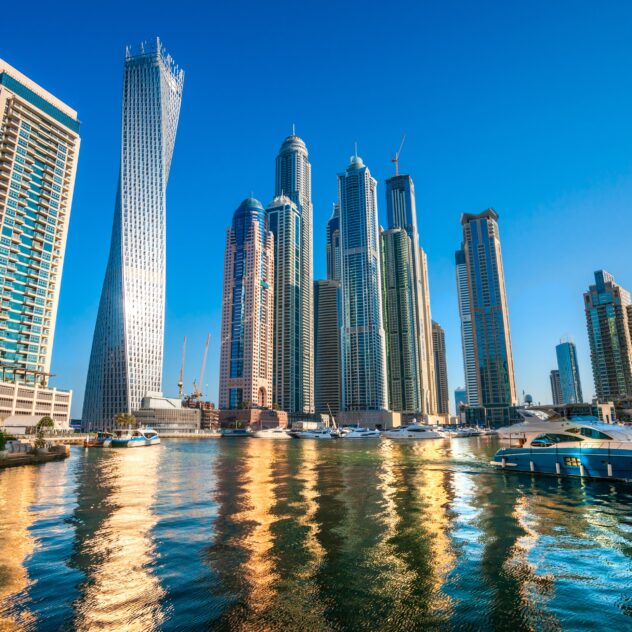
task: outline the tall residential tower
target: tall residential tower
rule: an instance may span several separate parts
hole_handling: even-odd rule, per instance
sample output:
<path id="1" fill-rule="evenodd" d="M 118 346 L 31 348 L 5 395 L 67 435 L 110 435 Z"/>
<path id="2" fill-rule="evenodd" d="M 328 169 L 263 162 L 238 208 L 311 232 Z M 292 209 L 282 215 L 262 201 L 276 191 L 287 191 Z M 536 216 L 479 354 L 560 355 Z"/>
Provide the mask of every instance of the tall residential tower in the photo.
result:
<path id="1" fill-rule="evenodd" d="M 562 403 L 567 404 L 572 404 L 583 403 L 583 397 L 575 343 L 569 340 L 561 342 L 556 347 L 557 362 L 559 373 Z"/>
<path id="2" fill-rule="evenodd" d="M 432 320 L 432 330 L 433 348 L 435 368 L 435 384 L 436 390 L 437 412 L 439 415 L 449 416 L 449 398 L 448 383 L 447 360 L 444 329 L 436 322 Z"/>
<path id="3" fill-rule="evenodd" d="M 118 413 L 139 409 L 144 394 L 161 390 L 164 332 L 166 237 L 166 190 L 178 123 L 184 75 L 158 40 L 126 51 L 123 87 L 121 158 L 110 251 L 97 317 L 88 372 L 82 420 L 93 428 L 109 427 Z"/>
<path id="4" fill-rule="evenodd" d="M 470 305 L 470 297 L 467 266 L 464 251 L 460 250 L 455 253 L 457 291 L 458 304 L 461 327 L 461 338 L 465 383 L 467 398 L 466 403 L 471 406 L 479 406 L 478 382 L 475 356 L 473 326 Z"/>

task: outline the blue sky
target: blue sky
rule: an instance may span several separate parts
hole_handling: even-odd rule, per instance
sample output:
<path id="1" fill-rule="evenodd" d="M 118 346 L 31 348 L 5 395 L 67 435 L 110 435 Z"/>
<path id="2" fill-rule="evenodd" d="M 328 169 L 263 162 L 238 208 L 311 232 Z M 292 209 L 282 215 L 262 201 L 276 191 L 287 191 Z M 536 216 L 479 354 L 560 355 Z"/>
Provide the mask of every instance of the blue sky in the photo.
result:
<path id="1" fill-rule="evenodd" d="M 392 173 L 391 159 L 404 133 L 408 134 L 399 167 L 415 179 L 421 241 L 428 254 L 433 318 L 446 328 L 450 391 L 463 382 L 453 256 L 461 241 L 460 214 L 494 207 L 499 213 L 518 389 L 533 394 L 536 401 L 550 401 L 548 374 L 555 365 L 555 345 L 561 336 L 573 335 L 578 347 L 585 397 L 594 393 L 581 295 L 598 267 L 608 269 L 622 285 L 631 288 L 630 251 L 632 184 L 631 4 L 623 2 L 267 2 L 162 2 L 54 3 L 31 1 L 27 9 L 13 2 L 4 7 L 0 56 L 80 112 L 82 143 L 68 242 L 53 359 L 56 385 L 75 390 L 73 414 L 80 415 L 93 330 L 109 245 L 120 152 L 120 105 L 124 46 L 159 36 L 186 74 L 181 115 L 168 191 L 167 318 L 165 340 L 164 391 L 176 394 L 183 335 L 188 337 L 185 383 L 190 386 L 199 369 L 206 332 L 212 334 L 206 382 L 213 401 L 217 395 L 224 234 L 236 206 L 252 192 L 266 205 L 272 196 L 275 154 L 294 122 L 308 146 L 313 172 L 315 277 L 324 277 L 325 224 L 337 195 L 336 174 L 345 167 L 357 140 L 359 152 L 379 182 L 380 220 L 385 222 L 384 179 Z"/>

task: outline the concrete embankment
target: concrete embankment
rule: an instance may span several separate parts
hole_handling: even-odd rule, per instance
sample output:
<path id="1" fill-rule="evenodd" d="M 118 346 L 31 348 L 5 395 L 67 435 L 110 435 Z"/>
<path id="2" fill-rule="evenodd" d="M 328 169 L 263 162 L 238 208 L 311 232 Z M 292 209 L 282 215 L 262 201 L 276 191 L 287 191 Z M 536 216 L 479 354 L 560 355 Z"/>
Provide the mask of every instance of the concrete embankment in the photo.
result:
<path id="1" fill-rule="evenodd" d="M 35 465 L 53 461 L 62 460 L 66 458 L 70 455 L 70 448 L 66 446 L 56 446 L 47 451 L 38 450 L 34 452 L 4 453 L 0 453 L 0 468 L 12 467 L 26 465 Z"/>

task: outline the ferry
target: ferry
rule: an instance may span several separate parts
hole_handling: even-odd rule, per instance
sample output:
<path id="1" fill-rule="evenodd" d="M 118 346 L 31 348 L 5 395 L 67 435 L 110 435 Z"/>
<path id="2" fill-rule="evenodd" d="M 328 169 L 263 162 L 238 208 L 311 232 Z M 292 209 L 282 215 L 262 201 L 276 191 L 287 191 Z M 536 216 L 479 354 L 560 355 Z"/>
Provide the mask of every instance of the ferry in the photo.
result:
<path id="1" fill-rule="evenodd" d="M 111 440 L 111 447 L 125 447 L 130 448 L 151 446 L 160 444 L 160 438 L 157 432 L 150 428 L 144 428 L 140 429 L 132 429 L 116 430 Z"/>
<path id="2" fill-rule="evenodd" d="M 93 447 L 102 448 L 110 447 L 112 442 L 113 434 L 106 432 L 98 432 L 93 438 L 87 435 L 85 439 L 83 444 L 85 448 L 89 448 Z"/>
<path id="3" fill-rule="evenodd" d="M 500 440 L 508 442 L 509 446 L 498 450 L 491 465 L 499 469 L 548 475 L 620 480 L 632 482 L 632 427 L 615 424 L 605 424 L 594 418 L 550 420 L 541 417 L 498 430 Z"/>
<path id="4" fill-rule="evenodd" d="M 447 437 L 436 427 L 420 425 L 413 421 L 413 423 L 403 427 L 392 428 L 392 429 L 382 431 L 381 436 L 385 438 L 398 440 L 403 439 L 423 440 L 430 439 L 443 439 Z"/>

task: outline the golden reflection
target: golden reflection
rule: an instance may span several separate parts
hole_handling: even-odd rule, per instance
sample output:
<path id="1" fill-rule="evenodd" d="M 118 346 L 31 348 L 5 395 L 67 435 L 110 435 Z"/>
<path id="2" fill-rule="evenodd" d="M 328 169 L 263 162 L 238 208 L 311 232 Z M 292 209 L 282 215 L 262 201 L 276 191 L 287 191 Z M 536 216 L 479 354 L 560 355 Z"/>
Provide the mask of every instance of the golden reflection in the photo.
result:
<path id="1" fill-rule="evenodd" d="M 0 631 L 5 632 L 27 629 L 34 625 L 35 617 L 29 612 L 13 613 L 12 608 L 16 606 L 21 594 L 31 584 L 24 564 L 26 559 L 33 553 L 36 543 L 28 530 L 34 519 L 29 509 L 35 498 L 39 468 L 27 466 L 8 469 L 0 472 L 0 535 L 2 543 L 0 547 Z"/>
<path id="2" fill-rule="evenodd" d="M 160 447 L 113 450 L 101 457 L 99 474 L 109 486 L 109 492 L 102 502 L 107 504 L 106 516 L 79 553 L 90 560 L 87 571 L 88 579 L 81 598 L 76 605 L 77 615 L 74 628 L 81 630 L 106 629 L 110 630 L 141 631 L 156 629 L 165 620 L 159 604 L 165 593 L 150 567 L 155 563 L 156 553 L 151 531 L 157 521 L 152 508 L 155 501 L 158 483 L 158 468 L 161 451 L 166 448 Z M 94 483 L 99 486 L 98 477 Z"/>

